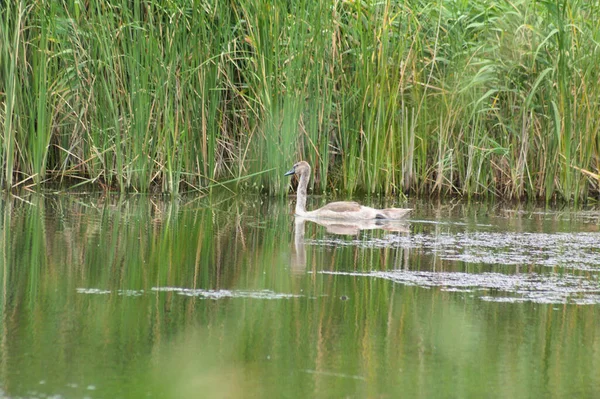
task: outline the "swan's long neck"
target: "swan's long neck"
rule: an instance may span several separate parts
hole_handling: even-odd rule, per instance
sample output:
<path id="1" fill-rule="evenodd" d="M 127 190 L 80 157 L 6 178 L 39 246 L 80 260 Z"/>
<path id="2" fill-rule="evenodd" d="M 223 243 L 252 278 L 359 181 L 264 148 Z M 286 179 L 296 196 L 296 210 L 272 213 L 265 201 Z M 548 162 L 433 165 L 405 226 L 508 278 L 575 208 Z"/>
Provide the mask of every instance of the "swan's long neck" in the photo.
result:
<path id="1" fill-rule="evenodd" d="M 305 170 L 301 173 L 297 193 L 297 198 L 295 212 L 298 215 L 302 215 L 306 214 L 307 189 L 310 177 L 310 169 Z"/>

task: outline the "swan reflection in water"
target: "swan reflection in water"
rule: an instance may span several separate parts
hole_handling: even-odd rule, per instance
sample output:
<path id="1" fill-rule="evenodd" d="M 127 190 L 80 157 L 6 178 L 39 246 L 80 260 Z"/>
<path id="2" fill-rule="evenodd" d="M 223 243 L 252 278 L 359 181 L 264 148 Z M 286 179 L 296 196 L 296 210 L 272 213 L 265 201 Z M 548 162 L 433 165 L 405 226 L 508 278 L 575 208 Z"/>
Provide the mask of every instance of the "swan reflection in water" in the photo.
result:
<path id="1" fill-rule="evenodd" d="M 294 222 L 294 242 L 295 252 L 292 257 L 291 268 L 294 273 L 304 273 L 306 266 L 305 227 L 307 221 L 325 227 L 328 233 L 339 235 L 349 235 L 354 236 L 358 235 L 361 230 L 371 230 L 380 229 L 391 232 L 406 234 L 410 233 L 409 224 L 405 221 L 382 219 L 360 220 L 354 221 L 342 220 L 305 218 L 300 216 L 296 216 Z"/>

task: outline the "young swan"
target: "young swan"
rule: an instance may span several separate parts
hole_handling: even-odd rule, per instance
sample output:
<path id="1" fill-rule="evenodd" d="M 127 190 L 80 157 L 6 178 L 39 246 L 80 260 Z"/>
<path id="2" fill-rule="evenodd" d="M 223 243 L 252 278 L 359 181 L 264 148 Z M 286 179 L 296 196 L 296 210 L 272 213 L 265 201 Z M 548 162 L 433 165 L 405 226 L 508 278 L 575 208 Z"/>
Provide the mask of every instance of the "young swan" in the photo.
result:
<path id="1" fill-rule="evenodd" d="M 384 219 L 395 220 L 404 218 L 412 209 L 391 208 L 379 209 L 363 206 L 356 202 L 344 201 L 330 203 L 318 209 L 311 211 L 306 211 L 307 187 L 310 179 L 311 169 L 310 165 L 304 161 L 300 161 L 293 166 L 285 175 L 286 176 L 294 174 L 299 175 L 299 183 L 297 193 L 297 199 L 295 211 L 296 215 L 307 218 L 320 219 L 370 220 L 373 219 Z"/>

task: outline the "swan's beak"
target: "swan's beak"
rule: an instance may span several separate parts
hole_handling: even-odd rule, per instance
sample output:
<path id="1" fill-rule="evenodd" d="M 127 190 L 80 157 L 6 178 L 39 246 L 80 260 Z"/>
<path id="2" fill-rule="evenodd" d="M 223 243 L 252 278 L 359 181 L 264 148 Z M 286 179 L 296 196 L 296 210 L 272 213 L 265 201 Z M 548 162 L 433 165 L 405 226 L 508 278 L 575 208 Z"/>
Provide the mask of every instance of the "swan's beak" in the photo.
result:
<path id="1" fill-rule="evenodd" d="M 295 169 L 294 167 L 288 171 L 283 175 L 286 176 L 290 175 L 295 174 Z"/>

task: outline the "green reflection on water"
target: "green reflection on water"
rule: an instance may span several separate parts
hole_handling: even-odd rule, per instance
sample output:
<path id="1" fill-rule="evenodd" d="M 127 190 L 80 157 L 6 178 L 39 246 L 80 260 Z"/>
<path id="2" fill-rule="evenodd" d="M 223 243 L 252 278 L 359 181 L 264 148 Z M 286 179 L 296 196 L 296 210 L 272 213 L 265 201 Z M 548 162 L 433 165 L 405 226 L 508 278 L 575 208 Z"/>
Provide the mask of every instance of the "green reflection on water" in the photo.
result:
<path id="1" fill-rule="evenodd" d="M 437 287 L 408 286 L 373 277 L 319 273 L 323 271 L 360 272 L 398 269 L 471 272 L 490 271 L 490 266 L 442 260 L 420 247 L 359 245 L 392 236 L 450 233 L 453 229 L 427 220 L 459 221 L 470 229 L 535 229 L 551 232 L 573 228 L 572 221 L 530 219 L 505 214 L 485 205 L 471 207 L 419 206 L 407 231 L 366 230 L 354 236 L 336 236 L 313 222 L 296 223 L 285 200 L 211 198 L 169 201 L 148 197 L 30 197 L 29 202 L 2 199 L 1 269 L 0 382 L 3 397 L 43 397 L 50 394 L 68 398 L 299 397 L 595 397 L 598 393 L 599 337 L 598 306 L 485 302 L 471 292 L 449 292 Z M 598 228 L 592 223 L 578 229 Z"/>

